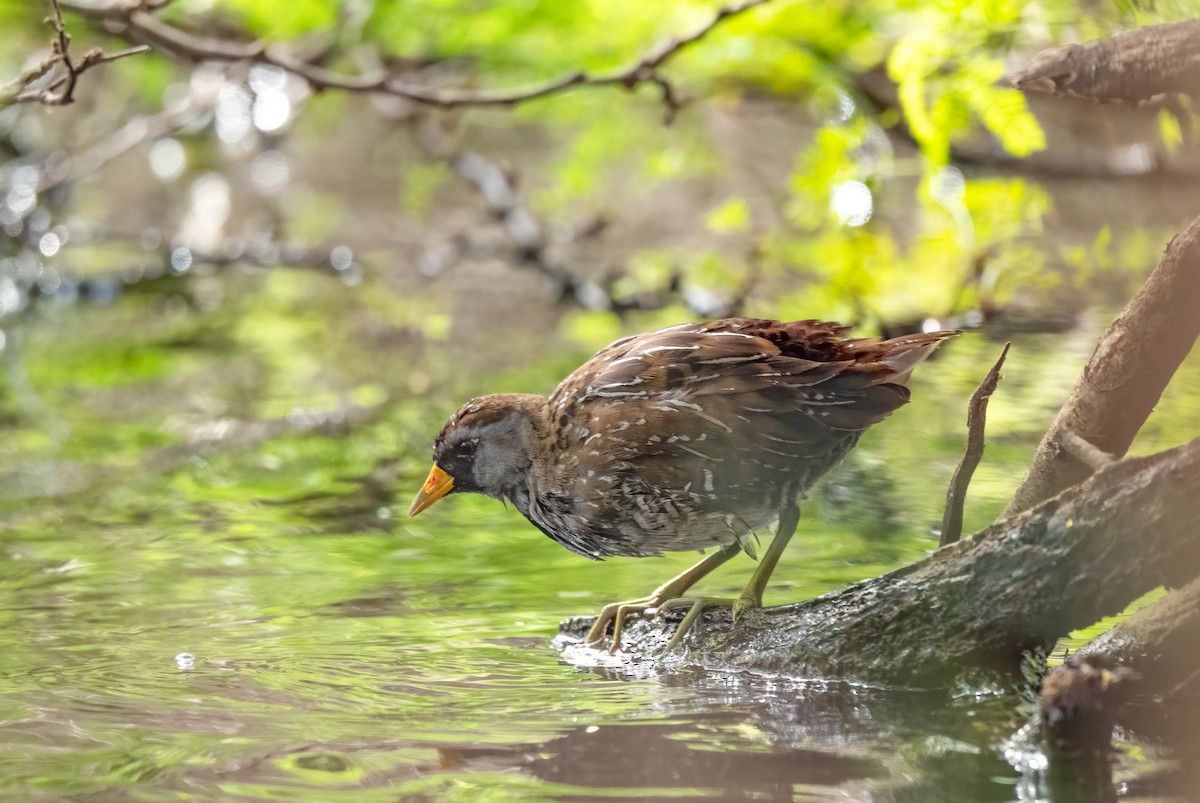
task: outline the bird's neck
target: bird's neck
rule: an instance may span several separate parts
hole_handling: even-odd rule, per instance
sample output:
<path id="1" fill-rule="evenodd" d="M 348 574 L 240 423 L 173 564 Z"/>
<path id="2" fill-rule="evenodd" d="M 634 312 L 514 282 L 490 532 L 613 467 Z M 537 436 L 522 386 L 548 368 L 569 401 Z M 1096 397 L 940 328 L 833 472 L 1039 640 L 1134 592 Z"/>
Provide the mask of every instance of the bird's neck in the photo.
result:
<path id="1" fill-rule="evenodd" d="M 547 453 L 547 442 L 550 433 L 548 399 L 544 396 L 533 394 L 496 394 L 492 399 L 515 413 L 513 435 L 507 457 L 510 462 L 503 466 L 496 466 L 496 482 L 490 485 L 488 494 L 512 504 L 521 512 L 529 518 L 532 498 L 535 494 L 536 477 L 538 473 L 535 466 L 541 456 Z"/>
<path id="2" fill-rule="evenodd" d="M 505 494 L 505 501 L 511 504 L 523 515 L 528 519 L 531 519 L 531 507 L 532 493 L 527 482 L 524 484 L 515 486 Z"/>
<path id="3" fill-rule="evenodd" d="M 496 404 L 501 404 L 516 415 L 516 419 L 529 426 L 521 428 L 521 449 L 531 456 L 541 450 L 550 436 L 550 411 L 547 397 L 537 394 L 508 393 L 491 395 L 483 398 L 494 399 Z"/>

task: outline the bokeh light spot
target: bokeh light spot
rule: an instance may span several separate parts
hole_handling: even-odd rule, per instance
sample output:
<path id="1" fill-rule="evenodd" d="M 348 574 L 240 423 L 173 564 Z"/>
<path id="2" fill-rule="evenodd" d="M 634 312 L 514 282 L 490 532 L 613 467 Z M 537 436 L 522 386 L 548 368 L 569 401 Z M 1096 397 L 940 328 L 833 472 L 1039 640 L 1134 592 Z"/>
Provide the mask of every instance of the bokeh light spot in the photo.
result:
<path id="1" fill-rule="evenodd" d="M 177 247 L 172 251 L 170 259 L 172 270 L 177 273 L 182 273 L 188 270 L 192 266 L 193 258 L 192 252 L 187 247 Z"/>
<path id="2" fill-rule="evenodd" d="M 62 243 L 58 234 L 54 232 L 48 232 L 40 239 L 38 247 L 43 256 L 51 257 L 58 253 L 61 247 Z"/>
<path id="3" fill-rule="evenodd" d="M 184 148 L 176 139 L 170 137 L 157 140 L 150 150 L 149 159 L 151 168 L 157 178 L 165 182 L 171 181 L 179 177 L 184 171 L 186 164 L 186 154 Z"/>
<path id="4" fill-rule="evenodd" d="M 834 212 L 842 224 L 853 227 L 861 226 L 870 220 L 873 212 L 873 198 L 870 190 L 864 183 L 857 181 L 848 181 L 838 186 L 834 191 L 831 203 Z"/>

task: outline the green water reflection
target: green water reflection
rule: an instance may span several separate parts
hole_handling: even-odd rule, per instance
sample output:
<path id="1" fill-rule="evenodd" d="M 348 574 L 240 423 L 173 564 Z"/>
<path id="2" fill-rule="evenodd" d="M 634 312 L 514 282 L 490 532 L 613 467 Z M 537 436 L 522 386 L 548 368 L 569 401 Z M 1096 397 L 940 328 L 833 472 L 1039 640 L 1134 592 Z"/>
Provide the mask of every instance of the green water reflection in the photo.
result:
<path id="1" fill-rule="evenodd" d="M 1009 800 L 1031 779 L 1004 757 L 1004 742 L 1023 722 L 1009 696 L 968 691 L 946 696 L 681 670 L 640 676 L 565 666 L 547 645 L 560 619 L 647 591 L 694 557 L 588 563 L 541 536 L 517 514 L 485 499 L 456 498 L 413 522 L 403 518 L 408 500 L 425 473 L 430 436 L 463 397 L 487 389 L 546 389 L 612 332 L 613 322 L 567 321 L 579 339 L 551 342 L 544 333 L 503 330 L 468 351 L 454 341 L 452 325 L 431 333 L 418 300 L 392 300 L 318 276 L 282 272 L 243 282 L 235 301 L 207 309 L 129 296 L 108 307 L 42 307 L 11 328 L 5 358 L 0 476 L 0 765 L 0 787 L 22 797 L 109 799 L 591 800 L 608 798 L 793 800 L 841 794 L 902 800 Z M 914 403 L 866 438 L 856 454 L 807 505 L 799 536 L 778 570 L 767 602 L 805 598 L 918 558 L 934 547 L 945 484 L 960 451 L 965 400 L 1000 345 L 969 335 L 917 376 Z M 1018 338 L 991 415 L 992 446 L 972 488 L 966 528 L 981 527 L 999 511 L 1097 332 L 1094 326 L 1071 334 Z M 1182 442 L 1200 421 L 1200 367 L 1192 360 L 1162 404 L 1138 449 Z M 714 593 L 737 593 L 754 564 L 739 559 L 705 584 Z"/>

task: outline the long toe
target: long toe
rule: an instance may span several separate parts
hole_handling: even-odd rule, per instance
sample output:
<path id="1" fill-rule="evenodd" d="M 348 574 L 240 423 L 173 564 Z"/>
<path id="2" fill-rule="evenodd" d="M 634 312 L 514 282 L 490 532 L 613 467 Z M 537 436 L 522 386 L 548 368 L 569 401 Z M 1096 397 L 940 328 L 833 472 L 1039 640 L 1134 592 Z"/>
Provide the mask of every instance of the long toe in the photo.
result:
<path id="1" fill-rule="evenodd" d="M 650 605 L 642 601 L 634 603 L 619 605 L 614 621 L 609 653 L 614 655 L 620 651 L 621 641 L 625 622 L 628 617 L 640 615 L 651 609 Z"/>
<path id="2" fill-rule="evenodd" d="M 602 608 L 584 639 L 585 646 L 597 646 L 602 642 L 606 635 L 609 626 L 614 620 L 618 610 L 622 603 L 612 603 Z"/>
<path id="3" fill-rule="evenodd" d="M 746 594 L 742 594 L 732 605 L 733 621 L 735 625 L 746 611 L 763 608 L 761 598 Z"/>
<path id="4" fill-rule="evenodd" d="M 615 653 L 619 650 L 621 635 L 625 621 L 630 616 L 641 615 L 657 606 L 661 600 L 651 596 L 636 599 L 611 603 L 603 607 L 584 639 L 585 646 L 597 647 L 604 641 L 611 623 L 613 628 L 610 652 Z"/>
<path id="5" fill-rule="evenodd" d="M 696 626 L 705 611 L 717 607 L 734 607 L 737 601 L 725 598 L 697 597 L 699 598 L 682 598 L 670 600 L 659 606 L 660 613 L 673 609 L 685 607 L 691 607 L 665 646 L 661 654 L 668 654 L 681 644 L 683 640 Z"/>

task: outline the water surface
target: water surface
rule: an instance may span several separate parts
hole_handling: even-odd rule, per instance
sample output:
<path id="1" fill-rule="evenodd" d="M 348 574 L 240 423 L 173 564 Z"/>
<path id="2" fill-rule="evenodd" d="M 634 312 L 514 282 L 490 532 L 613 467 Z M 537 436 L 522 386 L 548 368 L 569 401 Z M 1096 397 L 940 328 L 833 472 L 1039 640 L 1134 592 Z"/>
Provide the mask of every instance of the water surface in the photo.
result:
<path id="1" fill-rule="evenodd" d="M 1019 734 L 1029 712 L 1011 692 L 965 686 L 952 694 L 686 669 L 575 668 L 548 646 L 560 620 L 649 590 L 696 557 L 588 562 L 547 540 L 515 512 L 485 499 L 455 497 L 410 522 L 406 504 L 425 474 L 431 436 L 464 397 L 489 390 L 544 390 L 615 332 L 587 316 L 566 322 L 572 338 L 552 339 L 509 322 L 467 350 L 454 333 L 472 325 L 450 320 L 433 326 L 419 298 L 381 300 L 369 285 L 348 289 L 331 277 L 283 272 L 255 277 L 220 277 L 231 301 L 207 307 L 128 295 L 107 306 L 42 305 L 8 326 L 0 449 L 0 787 L 13 799 L 447 800 L 1016 800 L 1044 796 L 1036 748 Z M 914 403 L 873 432 L 805 508 L 801 529 L 768 590 L 768 603 L 803 599 L 920 558 L 935 546 L 945 485 L 961 450 L 965 401 L 1001 346 L 980 334 L 954 341 L 914 382 Z M 966 529 L 980 528 L 999 512 L 1106 317 L 1097 313 L 1072 333 L 1019 337 L 992 409 L 989 452 L 972 488 Z M 1200 368 L 1194 359 L 1181 373 L 1137 447 L 1141 452 L 1183 441 L 1200 420 Z M 708 593 L 736 594 L 754 567 L 740 558 L 703 584 Z M 1140 742 L 1118 760 L 1126 778 L 1157 768 L 1163 750 Z"/>

